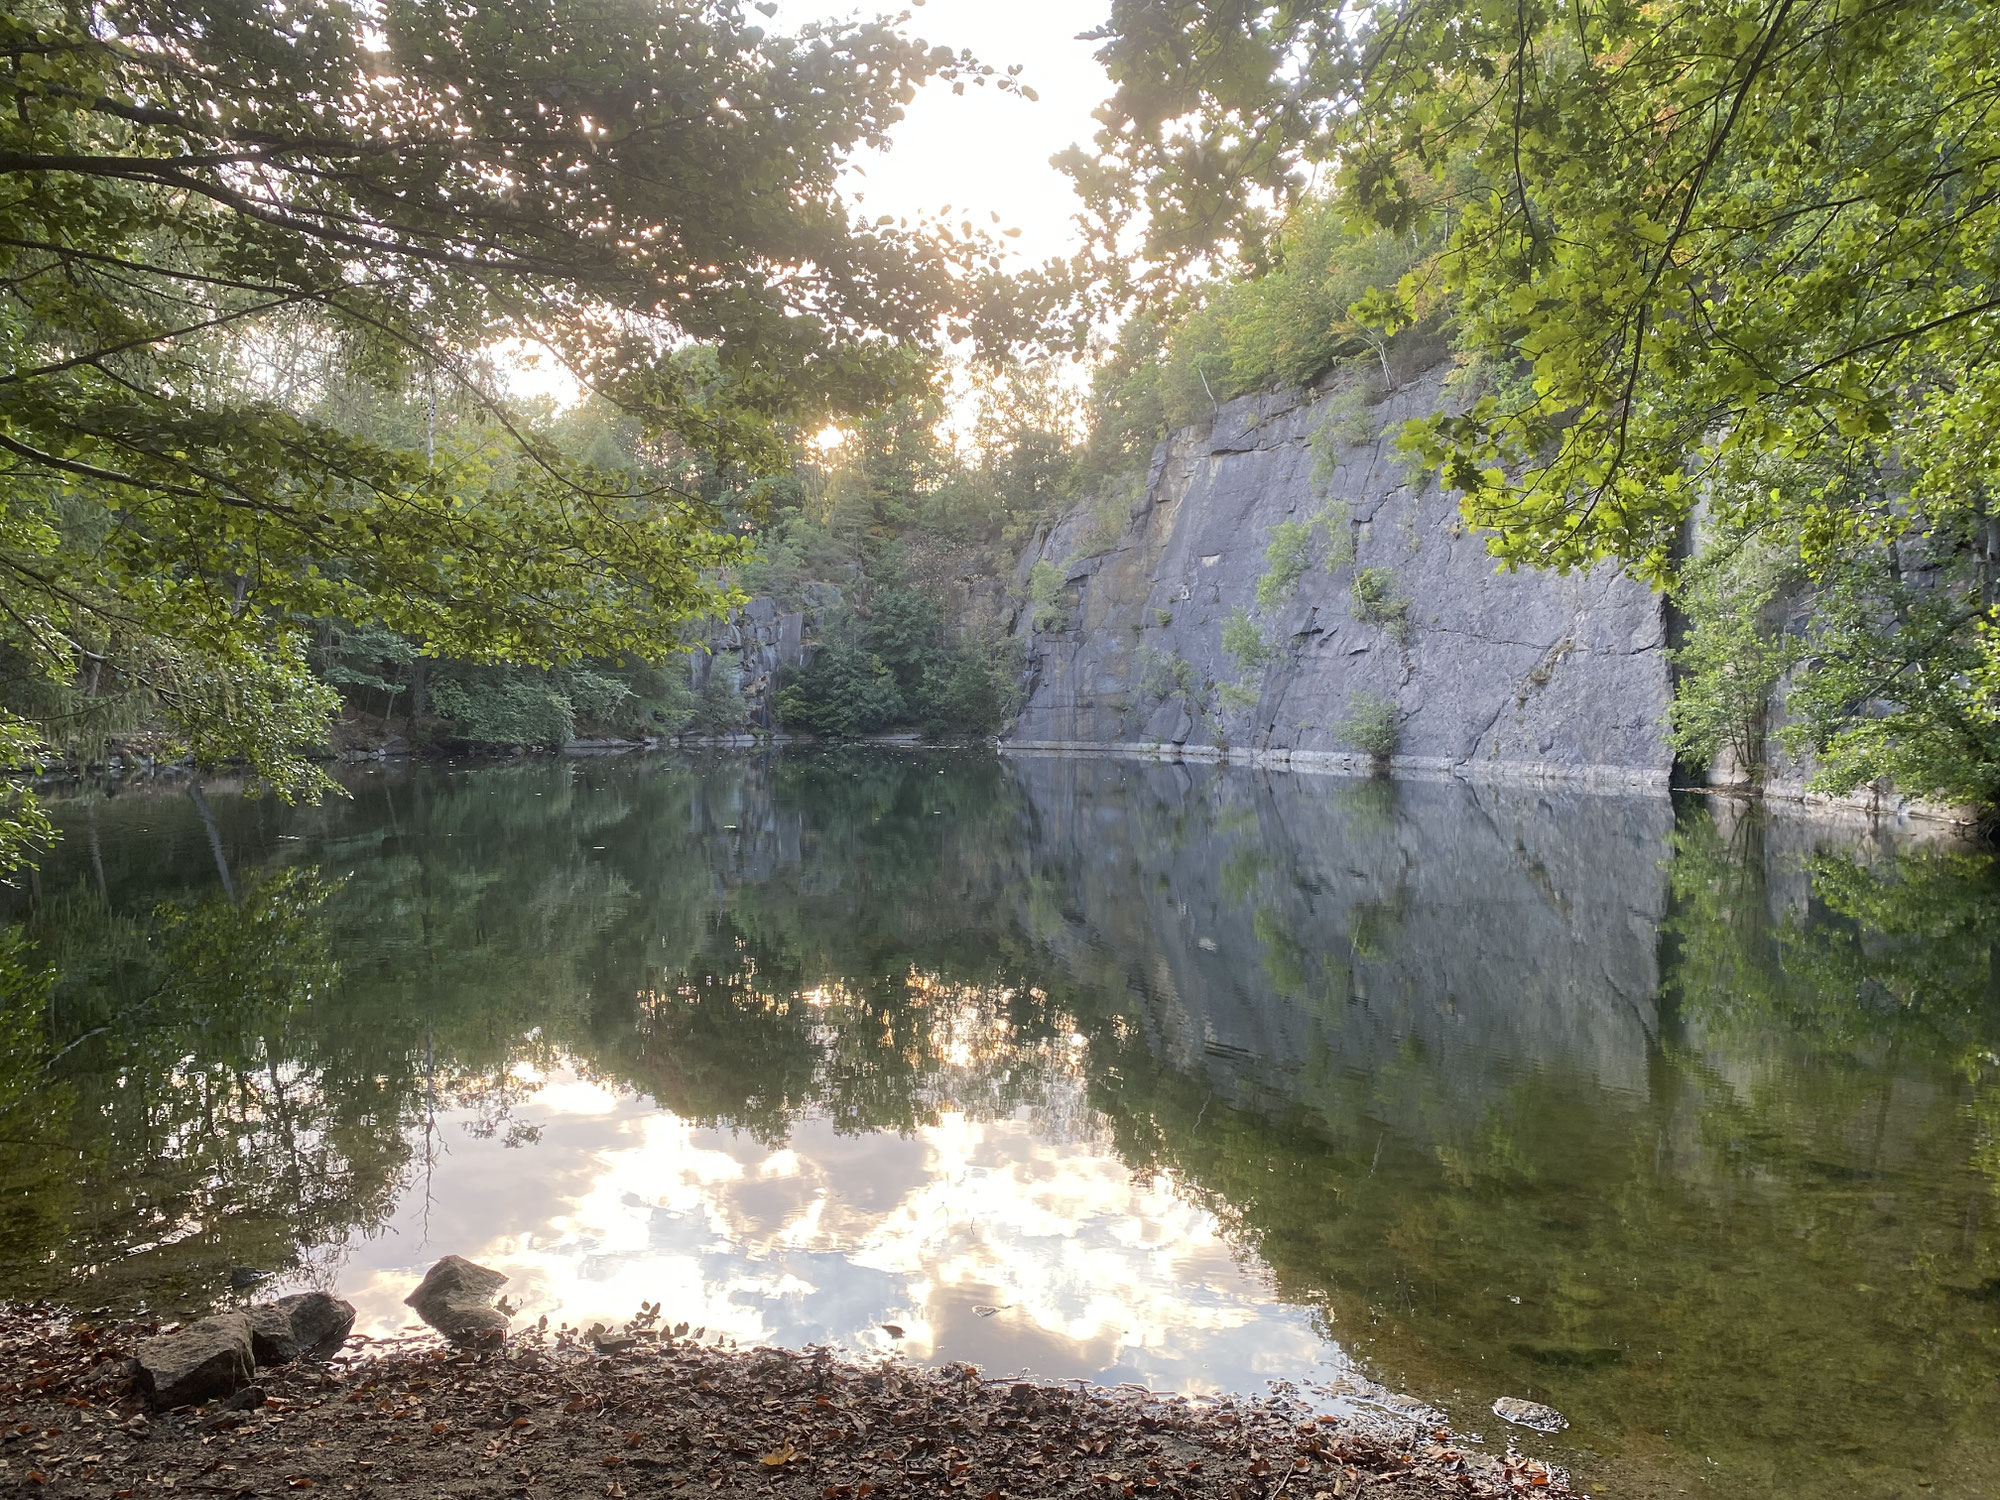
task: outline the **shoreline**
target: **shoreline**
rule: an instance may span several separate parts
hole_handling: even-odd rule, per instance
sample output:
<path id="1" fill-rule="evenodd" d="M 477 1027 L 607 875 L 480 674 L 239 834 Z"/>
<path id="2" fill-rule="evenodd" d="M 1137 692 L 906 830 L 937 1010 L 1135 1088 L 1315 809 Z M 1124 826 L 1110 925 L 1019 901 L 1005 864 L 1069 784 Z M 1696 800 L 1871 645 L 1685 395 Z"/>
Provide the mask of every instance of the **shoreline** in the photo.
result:
<path id="1" fill-rule="evenodd" d="M 1538 762 L 1468 762 L 1394 755 L 1384 762 L 1365 754 L 1127 741 L 1030 741 L 1001 738 L 928 740 L 913 732 L 842 739 L 764 732 L 688 735 L 632 740 L 588 738 L 541 746 L 391 744 L 343 749 L 321 758 L 323 764 L 348 767 L 397 763 L 454 766 L 504 765 L 529 760 L 604 759 L 704 751 L 771 751 L 794 747 L 868 746 L 885 749 L 955 751 L 984 747 L 1003 758 L 1097 758 L 1161 764 L 1218 765 L 1341 779 L 1524 788 L 1665 801 L 1680 795 L 1704 796 L 1721 805 L 1749 808 L 1853 828 L 1980 842 L 1983 821 L 1975 812 L 1878 790 L 1841 796 L 1812 792 L 1801 783 L 1773 783 L 1757 789 L 1735 784 L 1693 784 L 1677 781 L 1667 772 L 1621 766 L 1568 766 Z M 190 761 L 135 758 L 92 767 L 62 763 L 0 771 L 0 777 L 43 789 L 94 780 L 145 781 L 163 777 L 213 782 L 243 775 L 241 766 L 198 771 Z"/>
<path id="2" fill-rule="evenodd" d="M 1091 756 L 1159 763 L 1215 764 L 1330 777 L 1569 790 L 1594 795 L 1667 799 L 1682 793 L 1839 823 L 1905 829 L 1915 825 L 1940 832 L 1971 833 L 1981 821 L 1973 811 L 1879 791 L 1838 796 L 1810 791 L 1802 782 L 1774 782 L 1757 789 L 1737 784 L 1689 784 L 1676 780 L 1670 769 L 1515 761 L 1463 761 L 1434 757 L 1394 756 L 1383 758 L 1345 751 L 1308 751 L 1136 741 L 1031 741 L 1000 739 L 993 744 L 1001 756 L 1048 757 Z"/>
<path id="3" fill-rule="evenodd" d="M 1287 1397 L 1205 1398 L 984 1376 L 971 1366 L 852 1361 L 823 1350 L 719 1347 L 669 1335 L 644 1316 L 617 1333 L 526 1327 L 497 1349 L 470 1351 L 429 1334 L 391 1341 L 352 1339 L 327 1361 L 268 1368 L 232 1400 L 160 1413 L 148 1410 L 127 1369 L 134 1346 L 167 1325 L 135 1321 L 92 1323 L 47 1306 L 0 1305 L 0 1494 L 121 1500 L 149 1494 L 433 1496 L 472 1500 L 738 1495 L 784 1500 L 899 1500 L 903 1497 L 1159 1496 L 1163 1500 L 1437 1500 L 1522 1495 L 1573 1496 L 1566 1475 L 1534 1460 L 1467 1447 L 1446 1430 L 1374 1413 L 1334 1418 Z"/>

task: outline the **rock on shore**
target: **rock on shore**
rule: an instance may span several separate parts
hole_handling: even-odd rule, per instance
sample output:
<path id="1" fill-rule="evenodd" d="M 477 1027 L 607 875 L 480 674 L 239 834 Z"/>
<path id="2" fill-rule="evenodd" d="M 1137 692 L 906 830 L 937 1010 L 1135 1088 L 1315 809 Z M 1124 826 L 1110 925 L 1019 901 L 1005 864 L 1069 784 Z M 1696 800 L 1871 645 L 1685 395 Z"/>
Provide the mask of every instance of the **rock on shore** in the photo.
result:
<path id="1" fill-rule="evenodd" d="M 134 1376 L 139 1391 L 157 1408 L 169 1409 L 227 1397 L 248 1386 L 259 1366 L 285 1365 L 306 1354 L 330 1355 L 345 1341 L 356 1317 L 352 1305 L 317 1290 L 209 1317 L 144 1341 L 137 1347 Z"/>
<path id="2" fill-rule="evenodd" d="M 448 1255 L 435 1263 L 405 1301 L 425 1322 L 449 1338 L 463 1342 L 493 1341 L 505 1336 L 510 1320 L 492 1301 L 509 1277 L 455 1255 Z"/>
<path id="3" fill-rule="evenodd" d="M 255 1370 L 252 1324 L 246 1313 L 234 1311 L 206 1318 L 144 1342 L 138 1349 L 137 1378 L 140 1391 L 157 1407 L 170 1408 L 226 1397 L 251 1381 Z"/>

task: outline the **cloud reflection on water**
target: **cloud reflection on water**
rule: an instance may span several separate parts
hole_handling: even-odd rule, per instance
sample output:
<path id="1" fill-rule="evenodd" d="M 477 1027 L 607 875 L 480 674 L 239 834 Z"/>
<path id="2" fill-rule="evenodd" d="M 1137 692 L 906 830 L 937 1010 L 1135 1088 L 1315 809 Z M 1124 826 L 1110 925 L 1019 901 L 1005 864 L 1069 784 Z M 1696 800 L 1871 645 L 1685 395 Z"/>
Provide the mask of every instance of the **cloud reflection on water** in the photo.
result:
<path id="1" fill-rule="evenodd" d="M 512 1119 L 539 1130 L 539 1139 L 517 1147 L 466 1132 L 473 1110 L 440 1115 L 434 1168 L 414 1180 L 385 1234 L 348 1247 L 336 1281 L 360 1311 L 359 1330 L 380 1338 L 411 1324 L 401 1298 L 431 1259 L 457 1252 L 506 1272 L 520 1317 L 581 1326 L 620 1321 L 656 1301 L 668 1323 L 684 1320 L 747 1345 L 831 1343 L 855 1351 L 895 1351 L 924 1362 L 967 1359 L 989 1369 L 1197 1391 L 1254 1388 L 1267 1378 L 1344 1374 L 1346 1363 L 1314 1330 L 1304 1310 L 1274 1302 L 1266 1271 L 1234 1254 L 1214 1216 L 1186 1199 L 1169 1177 L 1136 1177 L 1076 1097 L 990 1119 L 947 1108 L 911 1133 L 840 1133 L 826 1117 L 808 1114 L 776 1145 L 739 1131 L 703 1127 L 562 1068 L 536 1080 Z M 906 1337 L 892 1340 L 881 1324 L 901 1325 Z"/>

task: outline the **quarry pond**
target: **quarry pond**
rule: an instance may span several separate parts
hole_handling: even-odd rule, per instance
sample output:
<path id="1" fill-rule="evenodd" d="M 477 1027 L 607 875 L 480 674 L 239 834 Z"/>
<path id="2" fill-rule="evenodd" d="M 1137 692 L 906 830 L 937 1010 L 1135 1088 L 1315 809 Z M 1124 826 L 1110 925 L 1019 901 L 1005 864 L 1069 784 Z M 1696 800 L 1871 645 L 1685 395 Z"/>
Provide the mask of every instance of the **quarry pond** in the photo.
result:
<path id="1" fill-rule="evenodd" d="M 51 799 L 62 841 L 0 897 L 17 932 L 0 1066 L 0 1298 L 180 1314 L 226 1304 L 243 1267 L 271 1273 L 257 1294 L 326 1286 L 353 1303 L 370 1338 L 405 1330 L 403 1296 L 430 1262 L 455 1252 L 506 1272 L 516 1321 L 620 1321 L 651 1301 L 709 1337 L 1191 1392 L 1262 1392 L 1275 1380 L 1430 1408 L 1499 1452 L 1511 1439 L 1601 1495 L 1990 1495 L 2000 1427 L 2000 879 L 1978 851 L 1717 801 L 1283 774 L 1112 758 L 858 748 L 349 769 L 345 798 L 310 809 L 169 781 Z M 1570 1425 L 1550 1436 L 1505 1425 L 1491 1406 L 1506 1397 L 1554 1406 Z M 53 1018 L 44 1052 L 27 1044 L 29 1014 Z"/>

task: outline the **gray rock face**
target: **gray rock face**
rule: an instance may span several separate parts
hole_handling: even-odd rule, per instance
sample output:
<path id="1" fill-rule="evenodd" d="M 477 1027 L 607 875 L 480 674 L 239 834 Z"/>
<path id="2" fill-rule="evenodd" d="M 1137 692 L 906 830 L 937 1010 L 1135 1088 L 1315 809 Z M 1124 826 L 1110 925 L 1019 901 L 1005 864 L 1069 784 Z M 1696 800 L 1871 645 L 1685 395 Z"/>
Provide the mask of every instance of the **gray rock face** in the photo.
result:
<path id="1" fill-rule="evenodd" d="M 1607 565 L 1582 574 L 1498 573 L 1482 537 L 1465 528 L 1454 497 L 1406 470 L 1393 448 L 1404 422 L 1448 405 L 1442 368 L 1418 377 L 1366 412 L 1352 434 L 1333 415 L 1354 403 L 1299 391 L 1248 397 L 1220 406 L 1210 426 L 1177 430 L 1156 454 L 1143 486 L 1121 511 L 1101 499 L 1064 519 L 1022 563 L 1048 562 L 1062 571 L 1065 621 L 1036 633 L 1024 608 L 1017 624 L 1029 650 L 1025 704 L 1008 738 L 1025 749 L 1145 746 L 1168 756 L 1364 770 L 1369 759 L 1342 729 L 1363 694 L 1394 703 L 1398 727 L 1397 770 L 1630 789 L 1665 787 L 1673 764 L 1663 729 L 1670 697 L 1664 605 L 1650 590 Z M 1286 521 L 1312 528 L 1295 588 L 1260 607 L 1255 595 L 1275 529 Z M 1261 672 L 1247 672 L 1222 649 L 1222 626 L 1235 609 L 1249 610 L 1274 655 Z M 1356 602 L 1362 572 L 1382 593 L 1376 608 Z"/>
<path id="2" fill-rule="evenodd" d="M 814 621 L 821 612 L 840 603 L 840 590 L 834 585 L 817 585 L 813 609 L 781 613 L 778 604 L 768 597 L 754 598 L 711 631 L 702 648 L 690 654 L 690 685 L 698 695 L 718 679 L 742 694 L 749 724 L 763 728 L 773 728 L 775 688 L 781 669 L 802 666 L 809 652 Z"/>
<path id="3" fill-rule="evenodd" d="M 435 1263 L 405 1302 L 427 1323 L 450 1338 L 469 1342 L 502 1339 L 510 1326 L 508 1317 L 492 1304 L 495 1295 L 508 1279 L 505 1275 L 452 1254 Z"/>
<path id="4" fill-rule="evenodd" d="M 139 1387 L 157 1408 L 179 1407 L 231 1395 L 250 1382 L 254 1374 L 251 1320 L 242 1312 L 229 1312 L 200 1320 L 177 1331 L 147 1340 L 137 1351 Z"/>
<path id="5" fill-rule="evenodd" d="M 353 1306 L 320 1290 L 285 1297 L 275 1302 L 251 1307 L 247 1312 L 251 1328 L 254 1360 L 258 1366 L 282 1365 L 303 1355 L 333 1352 L 344 1342 L 356 1319 Z"/>

